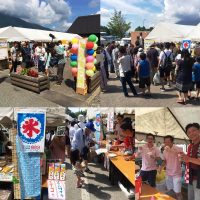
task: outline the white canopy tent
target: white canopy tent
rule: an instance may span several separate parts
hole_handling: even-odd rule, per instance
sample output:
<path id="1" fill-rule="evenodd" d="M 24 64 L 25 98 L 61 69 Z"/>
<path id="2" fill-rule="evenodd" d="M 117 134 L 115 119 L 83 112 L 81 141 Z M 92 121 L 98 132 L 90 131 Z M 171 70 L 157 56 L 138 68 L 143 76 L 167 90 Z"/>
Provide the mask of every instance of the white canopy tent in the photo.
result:
<path id="1" fill-rule="evenodd" d="M 35 111 L 33 112 L 41 111 L 45 111 L 46 113 L 46 121 L 47 126 L 53 127 L 54 126 L 64 126 L 65 124 L 65 120 L 67 119 L 72 121 L 74 119 L 69 116 L 70 115 L 65 114 L 65 108 L 60 107 L 56 108 L 27 108 L 13 108 L 10 107 L 6 108 L 0 108 L 0 122 L 3 126 L 8 127 L 12 127 L 12 122 L 17 120 L 17 112 L 22 111 Z"/>
<path id="2" fill-rule="evenodd" d="M 135 113 L 135 109 L 132 107 L 99 107 L 101 108 L 95 107 L 97 108 L 93 107 L 89 107 L 88 109 L 87 107 L 87 115 L 88 119 L 91 119 L 97 116 L 95 115 L 98 113 L 103 114 L 107 114 L 113 112 L 117 114 L 133 114 Z"/>
<path id="3" fill-rule="evenodd" d="M 66 33 L 53 31 L 40 30 L 36 29 L 30 29 L 26 28 L 14 27 L 8 26 L 10 27 L 5 27 L 0 29 L 0 37 L 4 37 L 8 38 L 8 41 L 38 41 L 49 42 L 51 41 L 51 37 L 49 35 L 50 33 L 54 35 L 55 36 L 55 40 L 66 40 L 70 41 L 74 38 L 81 38 L 79 35 L 75 34 Z"/>
<path id="4" fill-rule="evenodd" d="M 193 41 L 200 42 L 200 22 L 188 35 L 187 37 L 191 39 Z"/>
<path id="5" fill-rule="evenodd" d="M 188 142 L 188 138 L 184 130 L 187 124 L 195 122 L 200 123 L 200 109 L 194 108 L 187 109 L 183 108 L 165 108 L 160 107 L 156 108 L 137 108 L 135 112 L 135 118 L 136 118 L 135 122 L 136 138 L 140 141 L 145 139 L 145 135 L 149 133 L 152 133 L 161 138 L 167 135 L 171 135 L 173 136 L 178 140 L 175 140 L 179 143 L 183 142 L 187 143 Z"/>
<path id="6" fill-rule="evenodd" d="M 188 37 L 188 35 L 195 27 L 196 26 L 182 25 L 169 23 L 163 22 L 159 22 L 155 27 L 149 34 L 145 39 L 146 40 L 152 40 L 155 42 L 180 42 L 187 37 Z"/>

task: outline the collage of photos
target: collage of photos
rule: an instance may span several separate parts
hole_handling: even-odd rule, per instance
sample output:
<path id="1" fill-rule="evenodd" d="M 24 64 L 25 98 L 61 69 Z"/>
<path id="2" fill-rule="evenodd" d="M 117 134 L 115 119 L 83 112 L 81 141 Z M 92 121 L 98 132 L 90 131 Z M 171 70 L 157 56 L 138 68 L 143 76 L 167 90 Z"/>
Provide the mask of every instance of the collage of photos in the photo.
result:
<path id="1" fill-rule="evenodd" d="M 200 200 L 200 14 L 200 5 L 198 0 L 183 1 L 179 0 L 52 0 L 10 0 L 6 1 L 0 0 L 0 200 L 155 200 Z"/>

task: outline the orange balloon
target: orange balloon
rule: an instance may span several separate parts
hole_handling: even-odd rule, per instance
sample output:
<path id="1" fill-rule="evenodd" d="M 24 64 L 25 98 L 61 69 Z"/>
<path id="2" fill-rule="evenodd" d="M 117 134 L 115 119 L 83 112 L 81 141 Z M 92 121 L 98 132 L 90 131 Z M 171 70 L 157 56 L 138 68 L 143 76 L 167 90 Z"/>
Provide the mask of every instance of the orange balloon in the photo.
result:
<path id="1" fill-rule="evenodd" d="M 89 70 L 93 69 L 94 67 L 94 63 L 86 63 L 86 69 Z"/>
<path id="2" fill-rule="evenodd" d="M 74 67 L 76 68 L 72 68 L 71 70 L 72 74 L 73 77 L 77 77 L 78 69 L 79 68 Z"/>

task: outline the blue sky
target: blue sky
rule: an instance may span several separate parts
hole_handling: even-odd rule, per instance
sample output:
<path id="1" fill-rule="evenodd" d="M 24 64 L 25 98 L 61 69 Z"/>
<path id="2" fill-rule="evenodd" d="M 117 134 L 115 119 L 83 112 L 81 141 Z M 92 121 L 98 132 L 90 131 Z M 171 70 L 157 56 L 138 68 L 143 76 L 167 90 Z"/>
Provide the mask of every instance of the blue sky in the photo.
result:
<path id="1" fill-rule="evenodd" d="M 131 22 L 131 30 L 134 30 L 136 27 L 145 25 L 147 27 L 154 26 L 158 23 L 162 21 L 184 24 L 198 24 L 200 21 L 200 15 L 196 14 L 200 12 L 200 5 L 199 0 L 190 0 L 190 4 L 188 6 L 188 1 L 178 0 L 128 0 L 124 1 L 118 0 L 101 0 L 101 24 L 105 26 L 108 22 L 114 9 L 122 11 L 126 18 L 127 22 Z"/>
<path id="2" fill-rule="evenodd" d="M 100 11 L 100 4 L 99 0 L 92 0 L 94 1 L 88 0 L 70 0 L 68 1 L 71 8 L 72 12 L 71 16 L 69 17 L 69 21 L 72 22 L 78 17 L 76 16 L 79 16 L 95 14 L 99 11 Z M 95 3 L 90 3 L 93 2 Z"/>
<path id="3" fill-rule="evenodd" d="M 35 23 L 51 28 L 59 30 L 64 31 L 69 27 L 78 16 L 81 16 L 95 14 L 100 11 L 100 0 L 17 0 L 19 1 L 13 0 L 7 0 L 5 1 L 1 1 L 0 12 L 8 14 L 22 19 L 29 22 Z"/>

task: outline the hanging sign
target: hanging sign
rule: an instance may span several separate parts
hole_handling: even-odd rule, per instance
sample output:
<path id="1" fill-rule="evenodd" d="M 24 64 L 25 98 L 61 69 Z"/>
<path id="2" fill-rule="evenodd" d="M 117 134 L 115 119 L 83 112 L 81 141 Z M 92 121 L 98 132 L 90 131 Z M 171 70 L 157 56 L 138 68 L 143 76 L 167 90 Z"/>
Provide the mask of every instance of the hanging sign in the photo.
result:
<path id="1" fill-rule="evenodd" d="M 25 152 L 44 152 L 45 133 L 46 123 L 46 116 L 45 112 L 36 112 L 38 113 L 32 112 L 18 112 L 17 115 L 17 128 L 21 146 L 22 146 L 22 150 Z"/>

